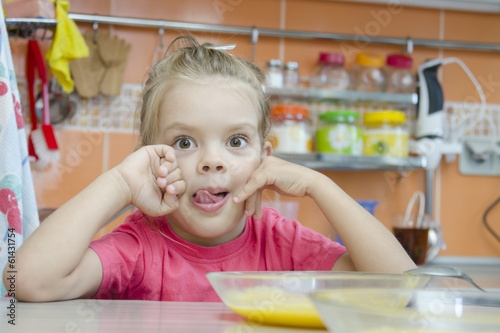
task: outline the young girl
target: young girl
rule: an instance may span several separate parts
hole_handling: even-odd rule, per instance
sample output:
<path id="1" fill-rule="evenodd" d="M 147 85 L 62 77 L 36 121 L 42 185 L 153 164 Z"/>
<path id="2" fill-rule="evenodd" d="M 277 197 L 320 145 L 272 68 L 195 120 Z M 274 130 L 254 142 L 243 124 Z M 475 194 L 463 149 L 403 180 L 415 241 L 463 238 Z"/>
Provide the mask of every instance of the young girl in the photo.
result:
<path id="1" fill-rule="evenodd" d="M 180 37 L 188 45 L 179 48 L 152 68 L 143 93 L 140 130 L 142 147 L 128 157 L 119 165 L 105 173 L 46 219 L 18 250 L 16 256 L 16 298 L 27 301 L 45 301 L 95 297 L 100 298 L 178 301 L 219 301 L 205 276 L 208 271 L 275 271 L 312 270 L 401 272 L 416 267 L 398 242 L 384 226 L 346 194 L 326 176 L 313 170 L 272 157 L 270 144 L 267 140 L 270 129 L 269 106 L 261 86 L 262 74 L 254 65 L 207 44 L 199 45 L 192 37 Z M 275 210 L 259 206 L 262 189 L 271 189 L 283 195 L 311 197 L 343 240 L 346 248 L 319 234 L 281 216 Z M 130 203 L 139 209 L 113 232 L 91 243 L 93 236 L 116 213 Z M 3 278 L 6 285 L 9 275 L 5 268 Z"/>

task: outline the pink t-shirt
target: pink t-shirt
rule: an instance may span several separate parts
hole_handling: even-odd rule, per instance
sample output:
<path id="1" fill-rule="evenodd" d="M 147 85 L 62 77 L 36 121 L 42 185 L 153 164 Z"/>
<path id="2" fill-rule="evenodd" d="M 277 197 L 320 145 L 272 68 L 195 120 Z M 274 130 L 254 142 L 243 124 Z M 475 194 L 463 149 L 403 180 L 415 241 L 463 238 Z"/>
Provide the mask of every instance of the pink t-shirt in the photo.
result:
<path id="1" fill-rule="evenodd" d="M 176 235 L 170 228 L 165 217 L 151 219 L 169 239 L 165 237 L 153 227 L 142 212 L 138 211 L 128 217 L 123 225 L 119 226 L 112 232 L 91 243 L 90 247 L 99 255 L 103 269 L 103 278 L 100 288 L 94 298 L 105 299 L 125 299 L 171 301 L 221 301 L 204 275 L 209 272 L 228 271 L 321 271 L 330 270 L 338 258 L 347 251 L 345 247 L 314 231 L 303 226 L 297 221 L 287 220 L 271 208 L 263 208 L 263 217 L 256 221 L 252 218 L 247 218 L 244 232 L 237 238 L 227 243 L 211 247 L 200 246 L 187 242 Z"/>

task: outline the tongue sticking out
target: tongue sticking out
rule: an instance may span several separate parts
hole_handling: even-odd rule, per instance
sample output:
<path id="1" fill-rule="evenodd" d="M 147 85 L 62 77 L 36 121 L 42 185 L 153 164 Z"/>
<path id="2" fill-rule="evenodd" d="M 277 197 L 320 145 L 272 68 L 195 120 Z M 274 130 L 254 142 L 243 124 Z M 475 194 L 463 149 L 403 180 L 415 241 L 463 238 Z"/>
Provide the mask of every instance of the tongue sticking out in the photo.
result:
<path id="1" fill-rule="evenodd" d="M 194 202 L 201 204 L 214 204 L 219 202 L 223 200 L 228 192 L 223 192 L 215 194 L 214 194 L 206 190 L 198 190 L 195 195 L 193 199 Z"/>

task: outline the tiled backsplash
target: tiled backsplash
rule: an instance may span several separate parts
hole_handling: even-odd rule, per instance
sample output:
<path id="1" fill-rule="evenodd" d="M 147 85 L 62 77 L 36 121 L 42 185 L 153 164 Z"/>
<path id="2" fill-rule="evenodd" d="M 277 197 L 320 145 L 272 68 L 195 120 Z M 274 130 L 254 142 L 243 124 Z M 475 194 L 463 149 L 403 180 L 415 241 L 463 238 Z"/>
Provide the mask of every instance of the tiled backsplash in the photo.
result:
<path id="1" fill-rule="evenodd" d="M 142 85 L 138 84 L 123 84 L 120 96 L 109 96 L 99 95 L 93 98 L 88 99 L 79 97 L 75 92 L 69 96 L 76 101 L 77 109 L 73 116 L 54 126 L 66 129 L 89 131 L 114 132 L 120 132 L 131 133 L 138 129 L 139 123 L 139 106 L 142 89 Z M 20 92 L 25 123 L 31 123 L 28 101 L 27 100 L 27 90 L 24 78 L 18 78 L 18 84 Z"/>
<path id="2" fill-rule="evenodd" d="M 464 136 L 489 136 L 500 137 L 499 126 L 500 128 L 500 105 L 488 104 L 485 106 L 484 115 L 481 119 L 479 118 L 480 112 L 480 104 L 474 104 L 455 102 L 447 102 L 445 105 L 446 114 L 445 131 L 445 137 L 449 137 L 451 131 L 457 131 L 459 125 L 461 124 L 461 134 L 457 135 L 457 138 L 461 138 Z M 471 129 L 464 133 L 464 129 Z"/>

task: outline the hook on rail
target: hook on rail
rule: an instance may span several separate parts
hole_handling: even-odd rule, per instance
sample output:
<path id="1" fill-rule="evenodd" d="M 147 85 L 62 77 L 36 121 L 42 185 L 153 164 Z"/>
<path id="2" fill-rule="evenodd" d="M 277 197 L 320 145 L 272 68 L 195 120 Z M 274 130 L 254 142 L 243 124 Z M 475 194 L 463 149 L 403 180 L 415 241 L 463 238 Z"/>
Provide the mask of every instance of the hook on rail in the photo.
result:
<path id="1" fill-rule="evenodd" d="M 256 47 L 259 37 L 259 29 L 254 26 L 251 31 L 251 38 L 250 40 L 252 44 L 251 57 L 251 61 L 253 62 L 255 58 Z"/>
<path id="2" fill-rule="evenodd" d="M 99 23 L 96 21 L 94 21 L 93 26 L 93 40 L 94 44 L 97 44 L 97 34 Z"/>
<path id="3" fill-rule="evenodd" d="M 411 55 L 413 53 L 414 45 L 413 41 L 409 36 L 406 40 L 406 44 L 403 50 L 403 54 Z"/>

